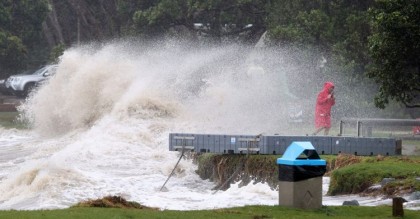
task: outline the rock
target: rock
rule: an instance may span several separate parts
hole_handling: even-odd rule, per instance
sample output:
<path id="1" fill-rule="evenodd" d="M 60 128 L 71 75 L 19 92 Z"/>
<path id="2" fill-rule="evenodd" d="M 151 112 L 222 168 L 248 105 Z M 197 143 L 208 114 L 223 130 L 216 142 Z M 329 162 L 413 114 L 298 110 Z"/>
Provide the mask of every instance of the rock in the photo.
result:
<path id="1" fill-rule="evenodd" d="M 345 206 L 359 206 L 359 202 L 356 200 L 352 200 L 350 201 L 344 201 L 342 205 Z"/>
<path id="2" fill-rule="evenodd" d="M 420 200 L 420 191 L 415 191 L 417 192 L 413 192 L 409 197 L 409 200 Z"/>
<path id="3" fill-rule="evenodd" d="M 396 178 L 383 178 L 381 182 L 381 185 L 382 187 L 389 183 L 396 180 L 394 179 Z"/>

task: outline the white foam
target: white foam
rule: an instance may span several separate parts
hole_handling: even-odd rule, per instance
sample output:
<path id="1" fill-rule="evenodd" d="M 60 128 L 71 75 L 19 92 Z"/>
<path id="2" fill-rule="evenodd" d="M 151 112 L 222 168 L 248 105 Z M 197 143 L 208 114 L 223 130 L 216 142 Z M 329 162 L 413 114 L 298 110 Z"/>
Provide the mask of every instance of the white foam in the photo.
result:
<path id="1" fill-rule="evenodd" d="M 109 195 L 119 195 L 129 200 L 136 201 L 148 206 L 164 209 L 187 210 L 220 208 L 247 205 L 274 205 L 278 203 L 277 192 L 270 189 L 268 185 L 258 183 L 239 188 L 235 183 L 228 191 L 213 192 L 214 183 L 199 178 L 195 171 L 197 167 L 189 160 L 182 160 L 163 192 L 159 191 L 178 159 L 179 153 L 168 151 L 168 137 L 170 132 L 255 134 L 286 133 L 290 131 L 284 111 L 288 97 L 279 92 L 284 75 L 267 72 L 256 77 L 247 77 L 244 49 L 235 46 L 222 48 L 197 50 L 183 47 L 144 47 L 129 43 L 103 45 L 98 48 L 87 47 L 73 48 L 65 52 L 61 59 L 56 75 L 20 107 L 20 113 L 34 126 L 31 131 L 1 130 L 0 139 L 0 203 L 0 209 L 46 209 L 65 208 L 84 200 L 99 198 Z M 295 69 L 290 64 L 279 58 L 281 70 Z M 333 196 L 324 202 L 331 205 L 337 203 Z"/>

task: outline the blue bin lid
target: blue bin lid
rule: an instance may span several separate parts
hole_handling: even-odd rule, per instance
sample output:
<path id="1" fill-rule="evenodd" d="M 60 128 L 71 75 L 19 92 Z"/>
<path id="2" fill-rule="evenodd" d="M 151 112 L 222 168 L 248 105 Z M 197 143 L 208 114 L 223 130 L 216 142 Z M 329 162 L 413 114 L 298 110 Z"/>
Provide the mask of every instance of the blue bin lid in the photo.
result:
<path id="1" fill-rule="evenodd" d="M 292 143 L 286 150 L 282 157 L 277 159 L 277 164 L 295 165 L 299 166 L 301 165 L 324 166 L 326 165 L 326 161 L 320 158 L 318 154 L 313 146 L 310 141 L 304 141 L 300 142 L 296 141 L 298 142 L 292 142 Z M 302 153 L 307 156 L 305 157 L 307 158 L 299 158 L 299 157 Z"/>

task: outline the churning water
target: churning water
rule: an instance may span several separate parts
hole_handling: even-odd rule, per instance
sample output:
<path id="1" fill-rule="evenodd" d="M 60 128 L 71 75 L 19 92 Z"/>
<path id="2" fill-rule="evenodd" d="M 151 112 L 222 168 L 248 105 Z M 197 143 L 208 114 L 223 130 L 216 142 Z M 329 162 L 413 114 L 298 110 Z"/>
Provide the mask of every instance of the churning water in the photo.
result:
<path id="1" fill-rule="evenodd" d="M 189 160 L 182 160 L 174 175 L 166 185 L 167 191 L 159 191 L 178 159 L 179 153 L 168 151 L 168 137 L 171 132 L 230 134 L 286 134 L 291 130 L 296 134 L 302 134 L 288 126 L 289 105 L 295 98 L 289 93 L 284 72 L 293 70 L 293 66 L 281 57 L 275 57 L 277 68 L 268 70 L 260 65 L 263 60 L 253 59 L 249 50 L 234 46 L 229 47 L 200 49 L 168 43 L 150 46 L 130 42 L 84 46 L 67 50 L 61 58 L 57 72 L 36 94 L 28 98 L 20 109 L 23 119 L 33 126 L 30 131 L 0 130 L 0 209 L 38 209 L 65 208 L 84 200 L 99 198 L 110 195 L 118 195 L 151 207 L 182 210 L 208 209 L 256 204 L 273 205 L 278 204 L 278 193 L 261 183 L 240 187 L 236 184 L 226 191 L 213 192 L 214 183 L 199 178 L 195 171 L 197 167 Z M 326 204 L 341 204 L 342 199 L 328 198 Z"/>

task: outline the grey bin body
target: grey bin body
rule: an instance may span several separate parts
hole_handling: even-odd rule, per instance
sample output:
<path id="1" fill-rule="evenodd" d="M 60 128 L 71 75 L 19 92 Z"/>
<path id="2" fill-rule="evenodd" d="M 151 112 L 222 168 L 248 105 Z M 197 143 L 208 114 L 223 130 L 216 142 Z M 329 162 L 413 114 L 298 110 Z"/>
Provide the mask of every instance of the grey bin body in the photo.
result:
<path id="1" fill-rule="evenodd" d="M 322 207 L 322 177 L 326 171 L 326 161 L 321 159 L 311 142 L 307 141 L 303 141 L 301 142 L 292 142 L 282 157 L 277 159 L 277 163 L 279 168 L 279 205 L 284 206 L 306 209 L 314 209 Z"/>

